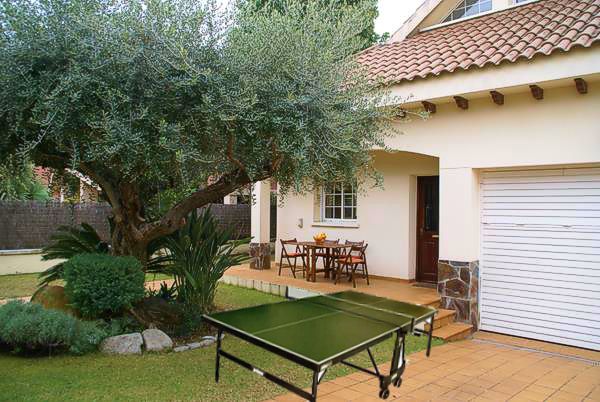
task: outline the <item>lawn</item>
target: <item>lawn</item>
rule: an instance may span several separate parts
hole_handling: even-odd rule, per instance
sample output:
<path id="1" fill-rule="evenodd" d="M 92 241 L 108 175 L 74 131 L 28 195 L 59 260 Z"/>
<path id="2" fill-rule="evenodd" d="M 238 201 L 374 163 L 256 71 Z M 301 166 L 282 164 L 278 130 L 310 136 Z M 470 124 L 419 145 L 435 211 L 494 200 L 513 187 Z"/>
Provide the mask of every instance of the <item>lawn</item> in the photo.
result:
<path id="1" fill-rule="evenodd" d="M 32 295 L 37 288 L 38 280 L 38 274 L 33 273 L 31 274 L 25 274 L 3 275 L 0 276 L 0 300 L 8 298 L 23 297 Z M 146 274 L 146 281 L 150 281 L 168 279 L 168 276 L 160 274 Z"/>
<path id="2" fill-rule="evenodd" d="M 71 356 L 59 356 L 48 358 L 27 358 L 0 354 L 0 400 L 17 401 L 109 400 L 114 401 L 136 400 L 155 401 L 171 400 L 184 401 L 259 401 L 287 392 L 283 389 L 248 371 L 226 360 L 222 360 L 221 383 L 214 384 L 214 367 L 215 351 L 213 347 L 178 353 L 118 357 L 96 354 L 79 357 Z M 259 348 L 227 335 L 222 343 L 224 348 L 264 369 L 303 386 L 310 385 L 310 372 Z M 236 308 L 280 301 L 282 298 L 253 290 L 225 285 L 220 285 L 215 303 L 221 308 Z M 391 356 L 392 344 L 390 340 L 373 349 L 377 362 L 386 362 Z M 426 348 L 426 338 L 408 337 L 407 342 L 407 353 L 414 352 Z M 353 372 L 345 366 L 336 365 L 327 373 L 325 380 Z M 352 359 L 361 364 L 368 365 L 368 358 L 365 354 Z M 441 341 L 434 340 L 435 346 Z"/>

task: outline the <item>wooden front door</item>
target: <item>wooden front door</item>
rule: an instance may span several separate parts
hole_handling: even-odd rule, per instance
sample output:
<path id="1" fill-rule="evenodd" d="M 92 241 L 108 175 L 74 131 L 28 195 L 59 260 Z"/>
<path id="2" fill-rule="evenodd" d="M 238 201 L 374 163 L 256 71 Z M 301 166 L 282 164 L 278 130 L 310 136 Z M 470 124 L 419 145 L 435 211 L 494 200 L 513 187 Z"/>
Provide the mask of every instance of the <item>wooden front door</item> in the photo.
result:
<path id="1" fill-rule="evenodd" d="M 418 177 L 417 190 L 417 258 L 416 277 L 417 281 L 422 282 L 437 283 L 439 240 L 439 176 L 424 176 Z"/>

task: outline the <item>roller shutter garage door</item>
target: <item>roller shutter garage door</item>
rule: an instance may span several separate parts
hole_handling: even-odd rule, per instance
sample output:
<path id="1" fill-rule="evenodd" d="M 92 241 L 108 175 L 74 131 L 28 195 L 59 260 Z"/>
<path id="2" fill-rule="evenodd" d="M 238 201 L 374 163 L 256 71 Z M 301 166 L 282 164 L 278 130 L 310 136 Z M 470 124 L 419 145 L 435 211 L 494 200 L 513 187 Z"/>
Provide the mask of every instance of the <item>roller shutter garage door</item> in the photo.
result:
<path id="1" fill-rule="evenodd" d="M 481 236 L 480 305 L 481 329 L 596 350 L 600 350 L 600 168 L 483 172 L 481 176 L 481 200 L 482 232 Z"/>

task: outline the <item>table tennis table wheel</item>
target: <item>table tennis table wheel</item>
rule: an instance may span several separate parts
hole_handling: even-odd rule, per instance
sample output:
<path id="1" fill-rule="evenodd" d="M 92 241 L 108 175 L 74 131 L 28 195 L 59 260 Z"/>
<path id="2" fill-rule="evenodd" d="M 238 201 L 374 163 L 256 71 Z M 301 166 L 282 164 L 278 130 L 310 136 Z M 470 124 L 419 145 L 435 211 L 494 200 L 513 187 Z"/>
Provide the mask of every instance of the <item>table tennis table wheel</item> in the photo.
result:
<path id="1" fill-rule="evenodd" d="M 400 387 L 402 383 L 402 378 L 400 377 L 398 377 L 394 380 L 393 385 L 396 387 Z"/>
<path id="2" fill-rule="evenodd" d="M 390 393 L 389 390 L 390 389 L 384 389 L 379 391 L 379 396 L 381 399 L 386 399 L 388 398 Z"/>

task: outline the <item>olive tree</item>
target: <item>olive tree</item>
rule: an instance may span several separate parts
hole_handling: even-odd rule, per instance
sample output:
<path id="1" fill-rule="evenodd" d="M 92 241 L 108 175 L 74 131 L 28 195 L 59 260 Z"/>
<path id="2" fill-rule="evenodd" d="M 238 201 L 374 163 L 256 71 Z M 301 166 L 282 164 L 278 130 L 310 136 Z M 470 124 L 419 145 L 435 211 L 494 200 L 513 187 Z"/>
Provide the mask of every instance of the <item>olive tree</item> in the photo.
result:
<path id="1" fill-rule="evenodd" d="M 114 227 L 111 241 L 114 254 L 135 256 L 146 262 L 147 244 L 180 228 L 189 212 L 241 188 L 271 177 L 277 180 L 283 195 L 291 191 L 305 191 L 320 182 L 358 177 L 377 177 L 367 150 L 383 146 L 382 126 L 391 112 L 383 106 L 387 97 L 370 81 L 351 56 L 361 47 L 368 7 L 350 7 L 335 11 L 298 0 L 285 1 L 283 11 L 268 7 L 259 10 L 243 0 L 228 9 L 220 9 L 213 1 L 183 0 L 0 0 L 0 157 L 15 155 L 32 159 L 36 164 L 59 169 L 74 169 L 90 177 L 102 190 L 113 210 Z M 164 192 L 177 195 L 167 209 L 156 214 L 156 197 Z"/>

